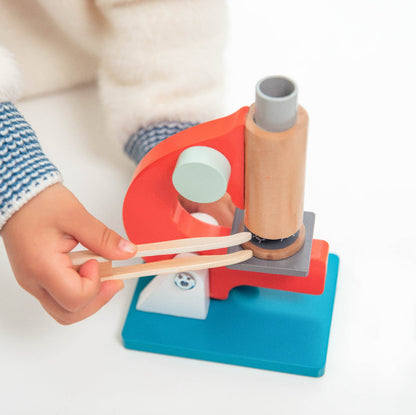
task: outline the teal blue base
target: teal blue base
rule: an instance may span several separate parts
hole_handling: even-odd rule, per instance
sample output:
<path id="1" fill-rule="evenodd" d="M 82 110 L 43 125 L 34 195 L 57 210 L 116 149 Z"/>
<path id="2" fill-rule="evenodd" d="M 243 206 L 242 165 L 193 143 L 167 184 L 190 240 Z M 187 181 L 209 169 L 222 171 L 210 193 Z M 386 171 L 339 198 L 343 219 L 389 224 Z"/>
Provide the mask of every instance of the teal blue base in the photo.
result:
<path id="1" fill-rule="evenodd" d="M 330 253 L 324 293 L 318 296 L 251 287 L 239 287 L 232 290 L 227 300 L 211 300 L 209 313 L 206 320 L 198 320 L 144 312 L 136 310 L 136 304 L 140 293 L 151 278 L 142 278 L 138 282 L 122 334 L 125 346 L 131 349 L 237 365 L 316 377 L 324 374 L 338 271 L 339 259 L 336 255 Z"/>

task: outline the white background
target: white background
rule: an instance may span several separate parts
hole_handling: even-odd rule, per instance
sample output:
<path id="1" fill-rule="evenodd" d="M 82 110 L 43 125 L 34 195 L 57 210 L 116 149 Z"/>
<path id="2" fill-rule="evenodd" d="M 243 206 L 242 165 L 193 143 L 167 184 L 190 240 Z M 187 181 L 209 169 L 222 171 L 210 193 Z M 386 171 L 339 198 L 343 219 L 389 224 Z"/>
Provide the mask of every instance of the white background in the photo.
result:
<path id="1" fill-rule="evenodd" d="M 134 280 L 94 317 L 73 326 L 61 327 L 47 315 L 36 301 L 19 287 L 12 274 L 4 250 L 0 251 L 0 414 L 8 414 L 256 414 L 416 414 L 416 297 L 415 152 L 416 38 L 414 1 L 399 0 L 301 1 L 230 0 L 231 36 L 227 57 L 227 114 L 252 102 L 255 82 L 266 75 L 281 74 L 294 78 L 299 88 L 299 102 L 310 112 L 310 125 L 305 208 L 317 213 L 315 237 L 329 241 L 332 250 L 342 258 L 325 375 L 318 379 L 126 350 L 121 343 L 120 334 L 135 285 Z M 94 215 L 122 234 L 121 204 L 134 167 L 113 142 L 102 144 L 104 132 L 96 90 L 93 86 L 21 103 L 20 109 L 37 131 L 45 150 L 64 174 L 66 184 Z"/>

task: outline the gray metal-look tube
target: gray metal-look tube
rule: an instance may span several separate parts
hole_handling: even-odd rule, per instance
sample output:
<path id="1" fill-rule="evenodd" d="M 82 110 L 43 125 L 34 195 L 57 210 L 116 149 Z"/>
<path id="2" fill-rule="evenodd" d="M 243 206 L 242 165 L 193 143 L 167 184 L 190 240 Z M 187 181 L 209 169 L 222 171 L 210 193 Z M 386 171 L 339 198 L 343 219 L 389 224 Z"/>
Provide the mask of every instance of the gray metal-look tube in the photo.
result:
<path id="1" fill-rule="evenodd" d="M 274 76 L 265 78 L 259 81 L 256 86 L 254 121 L 261 128 L 270 132 L 279 132 L 288 130 L 296 124 L 297 116 L 297 87 L 295 83 L 288 78 L 280 76 Z"/>

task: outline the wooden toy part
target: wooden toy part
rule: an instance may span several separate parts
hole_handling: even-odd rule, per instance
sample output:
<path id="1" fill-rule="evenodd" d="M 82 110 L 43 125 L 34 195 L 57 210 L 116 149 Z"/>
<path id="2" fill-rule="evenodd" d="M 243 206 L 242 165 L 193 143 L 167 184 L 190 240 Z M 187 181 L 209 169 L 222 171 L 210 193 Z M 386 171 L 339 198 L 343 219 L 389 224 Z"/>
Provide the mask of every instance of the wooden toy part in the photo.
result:
<path id="1" fill-rule="evenodd" d="M 209 269 L 204 269 L 195 271 L 187 271 L 184 273 L 177 273 L 157 275 L 149 282 L 141 293 L 136 304 L 136 310 L 144 311 L 152 313 L 165 314 L 196 319 L 206 319 L 210 307 L 209 286 Z M 178 254 L 181 256 L 190 256 L 198 254 Z"/>
<path id="2" fill-rule="evenodd" d="M 182 257 L 167 260 L 113 268 L 106 270 L 105 274 L 100 274 L 102 281 L 121 279 L 138 278 L 155 275 L 176 273 L 222 267 L 246 261 L 252 257 L 252 252 L 248 250 L 243 250 L 232 254 L 214 255 L 203 255 L 199 256 L 182 258 Z"/>
<path id="3" fill-rule="evenodd" d="M 113 268 L 112 262 L 87 250 L 83 251 L 72 252 L 69 254 L 72 262 L 75 269 L 77 269 L 84 263 L 89 260 L 94 259 L 99 262 L 99 271 L 102 280 L 136 278 L 153 275 L 198 270 L 230 265 L 245 261 L 252 257 L 252 252 L 248 250 L 240 251 L 240 255 L 233 254 L 219 255 L 209 255 L 182 257 L 178 257 L 174 259 L 144 264 L 132 265 Z M 140 257 L 150 255 L 160 255 L 184 253 L 212 250 L 238 245 L 250 239 L 252 235 L 248 232 L 244 232 L 228 236 L 215 238 L 196 238 L 139 245 L 137 254 L 134 257 Z"/>
<path id="4" fill-rule="evenodd" d="M 227 192 L 236 207 L 244 210 L 244 145 L 245 125 L 248 108 L 244 107 L 232 115 L 190 128 L 170 137 L 152 149 L 137 167 L 124 201 L 123 210 L 124 225 L 129 239 L 135 243 L 141 243 L 192 237 L 229 235 L 232 227 L 213 225 L 202 222 L 192 216 L 180 203 L 178 194 L 174 188 L 171 178 L 179 155 L 186 148 L 199 145 L 211 147 L 221 152 L 231 164 L 231 172 Z M 328 247 L 326 242 L 313 240 L 310 271 L 307 277 L 284 276 L 232 270 L 223 267 L 210 269 L 210 298 L 226 299 L 230 289 L 240 285 L 249 285 L 312 294 L 319 294 L 324 290 L 326 265 L 328 256 Z M 160 256 L 145 257 L 148 262 L 160 260 Z M 215 253 L 224 254 L 227 249 L 220 249 Z"/>
<path id="5" fill-rule="evenodd" d="M 210 297 L 216 299 L 227 299 L 230 291 L 234 288 L 243 285 L 275 289 L 278 290 L 317 295 L 322 294 L 324 290 L 329 252 L 329 246 L 326 241 L 313 239 L 311 257 L 309 272 L 308 276 L 304 277 L 281 275 L 273 275 L 256 272 L 244 272 L 237 270 L 218 268 L 210 271 Z"/>
<path id="6" fill-rule="evenodd" d="M 245 121 L 248 108 L 244 107 L 230 116 L 192 127 L 166 139 L 151 150 L 143 159 L 136 170 L 124 200 L 123 211 L 123 221 L 129 239 L 135 243 L 141 243 L 201 236 L 221 236 L 230 234 L 231 227 L 214 225 L 199 220 L 191 215 L 181 204 L 179 196 L 172 183 L 172 177 L 179 155 L 187 148 L 194 146 L 204 146 L 211 147 L 224 155 L 231 165 L 231 171 L 228 183 L 227 192 L 235 206 L 243 208 L 244 202 L 244 135 Z M 147 262 L 161 259 L 156 257 L 146 258 Z"/>
<path id="7" fill-rule="evenodd" d="M 257 258 L 268 260 L 279 260 L 288 258 L 297 253 L 302 247 L 305 241 L 305 235 L 306 233 L 304 224 L 302 224 L 297 238 L 293 243 L 288 246 L 284 248 L 278 249 L 266 249 L 254 244 L 250 241 L 243 243 L 242 245 L 244 249 L 248 249 L 253 251 L 253 255 Z"/>
<path id="8" fill-rule="evenodd" d="M 245 160 L 246 169 L 245 180 L 245 226 L 253 233 L 263 238 L 275 240 L 287 238 L 299 231 L 302 225 L 303 213 L 308 117 L 305 110 L 299 106 L 296 124 L 288 130 L 279 132 L 269 132 L 257 126 L 253 118 L 254 106 L 251 106 L 247 116 Z"/>
<path id="9" fill-rule="evenodd" d="M 241 232 L 232 235 L 220 237 L 207 237 L 191 238 L 144 244 L 136 245 L 137 251 L 133 258 L 142 258 L 148 256 L 163 255 L 167 255 L 185 253 L 214 250 L 239 245 L 250 240 L 251 236 L 251 232 Z M 82 250 L 69 253 L 73 266 L 78 267 L 91 259 L 95 259 L 99 262 L 104 262 L 109 260 L 97 255 L 89 250 Z"/>
<path id="10" fill-rule="evenodd" d="M 218 151 L 210 147 L 204 146 L 193 146 L 184 150 L 179 157 L 172 176 L 172 180 L 175 188 L 181 196 L 191 201 L 201 203 L 210 203 L 215 202 L 222 198 L 226 192 L 231 169 L 230 164 L 225 156 Z"/>

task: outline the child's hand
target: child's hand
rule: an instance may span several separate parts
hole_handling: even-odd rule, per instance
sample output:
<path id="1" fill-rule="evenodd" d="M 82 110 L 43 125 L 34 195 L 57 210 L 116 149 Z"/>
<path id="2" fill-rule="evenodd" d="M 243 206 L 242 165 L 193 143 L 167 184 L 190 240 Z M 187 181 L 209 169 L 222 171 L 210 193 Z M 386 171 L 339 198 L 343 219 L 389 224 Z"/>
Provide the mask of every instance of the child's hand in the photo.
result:
<path id="1" fill-rule="evenodd" d="M 80 267 L 79 272 L 74 271 L 68 254 L 79 242 L 87 248 L 103 257 L 115 260 L 130 258 L 136 251 L 135 246 L 122 238 L 88 213 L 72 193 L 62 185 L 56 184 L 44 190 L 25 205 L 9 219 L 2 231 L 5 246 L 17 281 L 26 290 L 37 298 L 48 313 L 61 324 L 71 324 L 86 318 L 96 312 L 114 296 L 123 286 L 123 281 L 108 281 L 101 283 L 98 273 L 98 263 L 92 259 Z"/>

